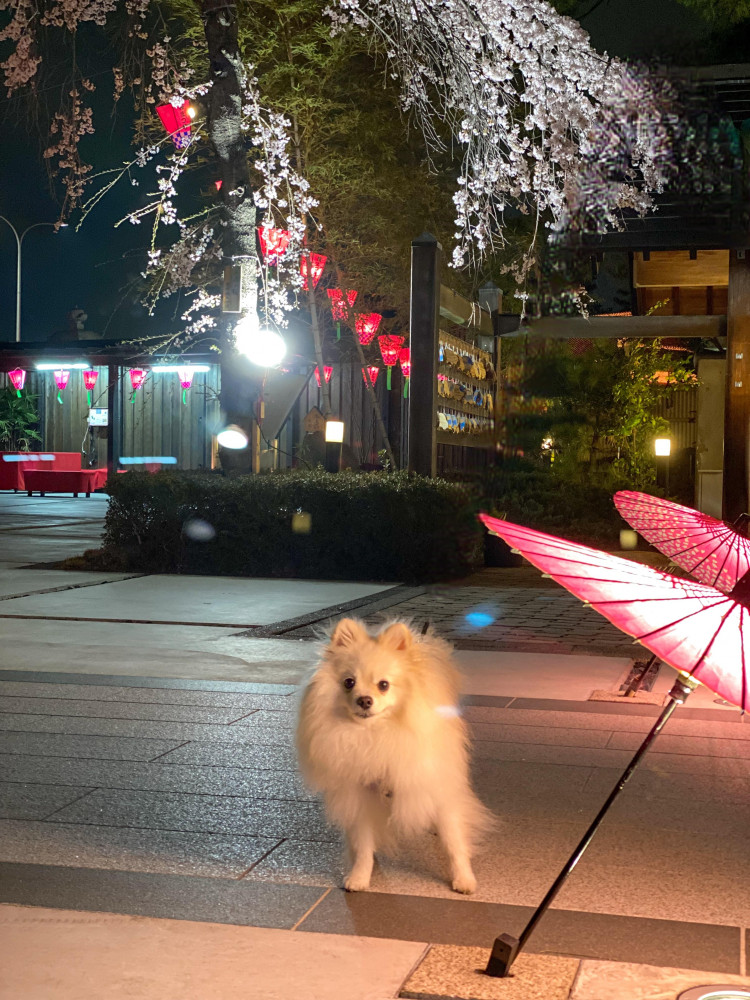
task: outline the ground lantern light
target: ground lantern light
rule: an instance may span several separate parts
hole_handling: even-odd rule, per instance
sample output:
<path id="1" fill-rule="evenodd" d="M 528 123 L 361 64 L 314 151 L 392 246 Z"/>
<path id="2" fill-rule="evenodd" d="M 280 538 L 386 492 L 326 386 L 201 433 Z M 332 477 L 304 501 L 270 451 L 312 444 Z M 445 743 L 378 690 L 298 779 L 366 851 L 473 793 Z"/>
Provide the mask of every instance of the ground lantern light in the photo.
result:
<path id="1" fill-rule="evenodd" d="M 187 367 L 177 369 L 178 378 L 182 389 L 182 401 L 183 405 L 187 405 L 187 390 L 191 388 L 194 375 L 194 369 Z"/>
<path id="2" fill-rule="evenodd" d="M 380 370 L 375 364 L 362 369 L 363 379 L 366 385 L 370 382 L 374 389 Z M 369 380 L 367 379 L 369 374 Z"/>
<path id="3" fill-rule="evenodd" d="M 191 106 L 189 101 L 184 101 L 180 107 L 176 106 L 171 103 L 157 106 L 156 111 L 165 129 L 172 139 L 176 148 L 182 149 L 189 143 L 191 132 L 191 119 L 195 117 L 196 111 Z"/>
<path id="4" fill-rule="evenodd" d="M 26 370 L 19 368 L 15 369 L 15 370 L 8 372 L 8 377 L 13 387 L 16 391 L 17 396 L 20 398 L 22 394 L 21 391 L 24 387 L 26 378 Z"/>
<path id="5" fill-rule="evenodd" d="M 333 368 L 332 366 L 324 366 L 323 370 L 324 374 L 325 382 L 327 384 L 329 383 L 332 376 Z M 314 368 L 314 375 L 319 389 L 321 386 L 321 379 L 319 367 Z"/>
<path id="6" fill-rule="evenodd" d="M 667 437 L 662 438 L 656 438 L 654 441 L 654 453 L 656 457 L 656 472 L 657 484 L 667 490 L 669 489 L 669 465 L 671 450 L 671 439 Z"/>
<path id="7" fill-rule="evenodd" d="M 57 395 L 57 400 L 61 405 L 63 402 L 62 393 L 68 383 L 70 375 L 70 371 L 66 369 L 58 369 L 53 372 L 56 385 L 58 390 Z"/>
<path id="8" fill-rule="evenodd" d="M 391 335 L 382 335 L 378 338 L 378 342 L 383 360 L 387 370 L 387 389 L 391 390 L 391 374 L 392 368 L 399 362 L 399 353 L 405 339 L 403 336 Z"/>
<path id="9" fill-rule="evenodd" d="M 95 386 L 99 373 L 93 369 L 83 370 L 82 376 L 85 388 L 87 392 L 87 404 L 90 409 L 92 405 L 92 392 Z"/>
<path id="10" fill-rule="evenodd" d="M 408 394 L 410 374 L 411 365 L 410 358 L 410 347 L 405 347 L 400 349 L 399 354 L 399 361 L 404 379 L 404 386 L 403 393 L 404 399 L 408 398 Z"/>
<path id="11" fill-rule="evenodd" d="M 344 302 L 344 292 L 338 288 L 328 288 L 327 294 L 331 303 L 331 314 L 337 325 L 337 340 L 340 340 L 340 331 L 341 321 L 347 319 L 348 312 L 347 303 L 350 310 L 353 306 L 358 294 L 357 290 L 350 289 L 346 291 L 346 305 Z"/>
<path id="12" fill-rule="evenodd" d="M 317 287 L 324 270 L 327 261 L 327 257 L 323 255 L 314 253 L 310 253 L 302 256 L 300 263 L 300 268 L 303 279 L 303 289 L 308 292 L 308 266 L 312 277 L 312 285 L 313 289 Z"/>
<path id="13" fill-rule="evenodd" d="M 355 331 L 362 346 L 367 346 L 374 338 L 382 320 L 382 315 L 375 312 L 365 314 L 356 314 L 355 319 Z"/>
<path id="14" fill-rule="evenodd" d="M 337 420 L 326 420 L 325 429 L 325 467 L 327 472 L 336 472 L 340 471 L 341 463 L 341 457 L 345 426 L 343 421 Z"/>
<path id="15" fill-rule="evenodd" d="M 289 231 L 281 228 L 259 227 L 258 234 L 263 258 L 265 263 L 276 261 L 286 252 L 291 236 Z"/>

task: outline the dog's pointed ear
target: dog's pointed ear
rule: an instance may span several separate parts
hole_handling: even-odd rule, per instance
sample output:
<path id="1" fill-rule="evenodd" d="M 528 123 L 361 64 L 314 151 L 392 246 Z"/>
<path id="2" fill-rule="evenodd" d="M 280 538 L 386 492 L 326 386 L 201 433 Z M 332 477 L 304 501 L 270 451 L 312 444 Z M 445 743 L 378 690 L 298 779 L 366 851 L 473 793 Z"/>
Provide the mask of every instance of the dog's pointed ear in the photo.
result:
<path id="1" fill-rule="evenodd" d="M 341 620 L 337 623 L 331 636 L 330 647 L 345 647 L 353 644 L 356 642 L 368 637 L 366 629 L 360 621 L 346 618 Z"/>
<path id="2" fill-rule="evenodd" d="M 400 651 L 408 649 L 413 644 L 413 634 L 407 625 L 403 623 L 394 623 L 381 632 L 379 636 L 379 641 L 393 649 Z"/>

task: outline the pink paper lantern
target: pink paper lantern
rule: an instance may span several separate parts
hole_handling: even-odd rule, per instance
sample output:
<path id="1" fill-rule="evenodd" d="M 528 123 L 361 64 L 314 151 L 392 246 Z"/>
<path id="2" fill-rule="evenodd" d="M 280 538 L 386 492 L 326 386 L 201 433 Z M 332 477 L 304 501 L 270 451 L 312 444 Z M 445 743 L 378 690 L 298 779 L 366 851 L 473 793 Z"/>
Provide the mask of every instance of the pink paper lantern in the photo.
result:
<path id="1" fill-rule="evenodd" d="M 134 405 L 136 394 L 138 389 L 141 388 L 147 376 L 147 371 L 140 369 L 129 369 L 128 373 L 130 378 L 132 388 L 131 401 Z"/>
<path id="2" fill-rule="evenodd" d="M 358 336 L 359 341 L 362 346 L 366 346 L 372 341 L 376 334 L 382 320 L 382 315 L 375 312 L 365 314 L 356 314 L 355 319 L 355 330 Z"/>
<path id="3" fill-rule="evenodd" d="M 378 366 L 373 365 L 362 369 L 363 379 L 366 385 L 368 384 L 368 373 L 369 375 L 369 382 L 371 382 L 373 387 L 375 386 L 380 370 Z"/>
<path id="4" fill-rule="evenodd" d="M 344 294 L 342 290 L 337 288 L 330 288 L 326 290 L 331 303 L 331 310 L 332 318 L 337 321 L 345 320 L 347 317 L 347 309 L 344 303 Z M 356 300 L 358 294 L 357 290 L 346 290 L 346 299 L 350 309 Z"/>
<path id="5" fill-rule="evenodd" d="M 18 368 L 12 371 L 8 372 L 8 378 L 15 389 L 18 397 L 21 397 L 21 391 L 24 387 L 26 378 L 26 370 Z"/>
<path id="6" fill-rule="evenodd" d="M 306 292 L 308 288 L 307 274 L 308 276 L 308 256 L 309 258 L 309 265 L 312 277 L 313 290 L 317 285 L 322 275 L 327 259 L 324 255 L 314 253 L 310 253 L 301 257 L 300 264 L 300 268 L 303 279 L 303 288 Z"/>
<path id="7" fill-rule="evenodd" d="M 182 390 L 182 401 L 183 405 L 187 405 L 187 390 L 191 388 L 194 376 L 194 370 L 190 368 L 182 368 L 177 370 L 178 377 Z"/>
<path id="8" fill-rule="evenodd" d="M 90 408 L 92 404 L 92 392 L 95 386 L 99 373 L 95 370 L 92 369 L 83 371 L 82 375 L 85 388 L 87 392 L 87 403 Z"/>
<path id="9" fill-rule="evenodd" d="M 281 228 L 259 227 L 258 234 L 261 247 L 261 251 L 265 262 L 273 262 L 274 258 L 278 259 L 286 252 L 291 236 L 289 231 Z"/>
<path id="10" fill-rule="evenodd" d="M 409 383 L 411 366 L 410 355 L 410 347 L 405 347 L 400 349 L 399 354 L 399 361 L 404 379 L 403 395 L 404 399 L 408 398 L 409 392 Z"/>
<path id="11" fill-rule="evenodd" d="M 58 391 L 57 394 L 57 401 L 61 404 L 63 403 L 62 392 L 66 387 L 68 383 L 70 375 L 70 371 L 65 369 L 58 369 L 60 370 L 55 370 L 53 374 Z"/>
<path id="12" fill-rule="evenodd" d="M 179 108 L 170 103 L 157 106 L 156 111 L 165 129 L 171 137 L 176 148 L 180 149 L 185 147 L 189 142 L 191 131 L 191 119 L 188 113 L 190 102 L 186 100 Z"/>
<path id="13" fill-rule="evenodd" d="M 324 366 L 324 377 L 327 385 L 330 381 L 333 370 L 333 366 Z M 321 380 L 319 368 L 316 366 L 314 374 L 317 384 L 320 389 L 321 386 Z"/>

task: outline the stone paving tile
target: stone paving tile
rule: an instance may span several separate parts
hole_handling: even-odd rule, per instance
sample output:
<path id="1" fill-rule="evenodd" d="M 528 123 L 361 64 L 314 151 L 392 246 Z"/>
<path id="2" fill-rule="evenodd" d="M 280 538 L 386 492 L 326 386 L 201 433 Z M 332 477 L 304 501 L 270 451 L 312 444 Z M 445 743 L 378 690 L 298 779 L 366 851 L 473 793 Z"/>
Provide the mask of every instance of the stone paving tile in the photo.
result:
<path id="1" fill-rule="evenodd" d="M 516 744 L 553 744 L 559 746 L 592 747 L 605 748 L 612 734 L 604 730 L 587 730 L 579 728 L 571 728 L 502 724 L 475 723 L 470 725 L 470 731 L 473 740 L 504 742 L 510 742 Z"/>
<path id="2" fill-rule="evenodd" d="M 0 679 L 4 682 L 37 683 L 47 683 L 50 677 L 54 677 L 54 686 L 63 685 L 67 687 L 84 684 L 88 687 L 98 687 L 113 691 L 116 687 L 154 690 L 157 701 L 160 696 L 159 692 L 181 691 L 238 694 L 245 696 L 258 695 L 293 695 L 296 688 L 295 684 L 232 680 L 205 680 L 192 677 L 187 679 L 170 676 L 154 677 L 138 674 L 122 675 L 111 673 L 104 674 L 55 671 L 34 671 L 6 669 L 0 671 Z M 237 637 L 237 633 L 222 628 L 179 626 L 179 635 L 201 642 L 205 639 L 213 646 L 223 647 Z M 143 630 L 149 631 L 150 642 L 159 645 L 158 638 L 166 636 L 163 646 L 173 645 L 176 626 L 142 626 Z M 76 623 L 55 623 L 55 629 L 62 628 Z M 103 634 L 109 629 L 105 622 Z M 104 691 L 100 697 L 106 698 Z"/>
<path id="3" fill-rule="evenodd" d="M 655 799 L 674 798 L 686 801 L 690 800 L 745 804 L 750 803 L 750 786 L 748 782 L 750 775 L 750 760 L 744 774 L 730 775 L 722 772 L 715 766 L 700 772 L 685 772 L 662 770 L 659 761 L 651 761 L 651 767 L 646 769 L 643 764 L 628 782 L 628 794 L 637 795 Z M 586 785 L 587 792 L 597 789 L 603 798 L 613 788 L 621 773 L 616 769 L 591 769 Z M 712 763 L 712 758 L 701 758 L 708 764 Z"/>
<path id="4" fill-rule="evenodd" d="M 656 739 L 650 752 L 659 753 L 679 753 L 705 756 L 750 758 L 750 741 L 744 739 L 722 738 L 713 738 L 697 736 L 678 736 L 665 732 Z M 637 734 L 621 732 L 612 733 L 608 746 L 617 749 L 637 749 L 641 741 Z"/>
<path id="5" fill-rule="evenodd" d="M 632 757 L 632 751 L 615 750 L 606 748 L 572 746 L 559 746 L 552 743 L 547 745 L 530 743 L 520 744 L 510 742 L 484 741 L 475 739 L 472 743 L 472 757 L 476 760 L 486 759 L 495 760 L 569 764 L 577 766 L 594 767 L 619 767 L 623 769 Z"/>
<path id="6" fill-rule="evenodd" d="M 234 834 L 230 837 L 215 834 L 141 830 L 61 824 L 53 822 L 27 822 L 6 820 L 0 822 L 0 861 L 73 867 L 95 868 L 232 879 L 241 877 L 279 842 L 273 838 L 253 838 Z"/>
<path id="7" fill-rule="evenodd" d="M 78 684 L 63 684 L 36 682 L 5 681 L 0 680 L 0 696 L 27 698 L 50 698 L 62 701 L 73 700 L 86 700 L 108 702 L 144 703 L 158 705 L 202 706 L 216 708 L 246 707 L 250 710 L 261 709 L 285 711 L 293 710 L 291 703 L 294 699 L 287 694 L 249 694 L 182 689 L 165 689 Z"/>
<path id="8" fill-rule="evenodd" d="M 149 761 L 181 745 L 181 741 L 157 739 L 118 738 L 93 736 L 62 736 L 54 733 L 16 732 L 0 732 L 0 753 L 15 754 L 28 754 L 53 757 L 72 757 L 143 761 Z"/>
<path id="9" fill-rule="evenodd" d="M 49 698 L 0 697 L 0 714 L 36 714 L 60 717 L 77 716 L 92 718 L 107 718 L 139 721 L 150 720 L 205 723 L 230 724 L 258 709 L 246 705 L 229 708 L 164 704 L 151 704 L 143 702 L 102 701 Z M 273 718 L 273 713 L 266 713 L 266 718 Z"/>
<path id="10" fill-rule="evenodd" d="M 277 746 L 261 744 L 229 744 L 192 742 L 177 748 L 160 758 L 160 762 L 166 765 L 179 764 L 187 764 L 234 767 L 241 768 L 282 770 L 296 770 L 297 765 L 296 752 L 292 746 Z"/>
<path id="11" fill-rule="evenodd" d="M 79 787 L 71 785 L 59 786 L 48 784 L 29 784 L 0 781 L 0 818 L 9 819 L 43 819 L 92 790 L 88 787 Z"/>
<path id="12" fill-rule="evenodd" d="M 255 738 L 244 728 L 229 725 L 147 721 L 50 716 L 28 714 L 16 715 L 6 713 L 0 715 L 0 730 L 20 732 L 43 732 L 67 735 L 79 735 L 173 739 L 177 741 L 198 740 L 230 743 L 239 742 L 254 742 Z M 257 740 L 268 744 L 291 745 L 292 737 L 291 731 L 268 727 L 263 729 L 259 727 Z"/>
<path id="13" fill-rule="evenodd" d="M 178 764 L 150 763 L 144 763 L 7 755 L 0 755 L 0 773 L 6 781 L 95 787 L 180 792 L 196 794 L 235 795 L 250 796 L 260 799 L 289 799 L 308 800 L 313 797 L 292 770 L 258 770 Z"/>
<path id="14" fill-rule="evenodd" d="M 0 902 L 65 909 L 112 912 L 178 919 L 290 929 L 308 913 L 325 891 L 320 888 L 233 880 L 135 872 L 102 871 L 95 869 L 8 863 L 0 865 Z M 252 955 L 247 955 L 248 968 L 252 971 Z"/>
<path id="15" fill-rule="evenodd" d="M 85 798 L 61 810 L 54 817 L 56 822 L 227 834 L 238 833 L 246 836 L 281 837 L 300 837 L 312 840 L 330 841 L 336 836 L 326 825 L 321 807 L 317 803 L 274 800 L 257 802 L 253 799 L 229 796 L 195 795 L 175 793 L 98 789 Z"/>

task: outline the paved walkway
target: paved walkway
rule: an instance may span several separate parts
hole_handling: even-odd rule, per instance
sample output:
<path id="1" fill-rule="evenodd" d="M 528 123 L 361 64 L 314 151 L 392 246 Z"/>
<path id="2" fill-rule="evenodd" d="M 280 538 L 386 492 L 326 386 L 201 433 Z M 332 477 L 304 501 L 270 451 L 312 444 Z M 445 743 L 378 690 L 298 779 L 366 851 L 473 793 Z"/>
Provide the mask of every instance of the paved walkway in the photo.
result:
<path id="1" fill-rule="evenodd" d="M 630 655 L 595 655 L 598 643 L 561 621 L 567 609 L 550 587 L 492 590 L 473 587 L 419 593 L 386 585 L 367 588 L 306 582 L 62 574 L 18 561 L 24 514 L 12 529 L 11 557 L 0 568 L 0 775 L 0 924 L 12 961 L 4 966 L 8 996 L 46 997 L 308 997 L 380 1000 L 394 994 L 429 945 L 488 947 L 497 932 L 518 933 L 658 712 L 654 705 L 590 701 L 594 689 L 616 692 L 631 662 Z M 478 894 L 458 898 L 446 887 L 444 864 L 431 836 L 378 865 L 370 893 L 344 894 L 341 842 L 296 774 L 292 737 L 295 686 L 316 655 L 309 629 L 352 605 L 365 618 L 408 612 L 459 638 L 467 692 L 464 710 L 473 730 L 475 786 L 500 819 L 499 831 L 477 857 Z M 703 689 L 669 723 L 530 943 L 534 952 L 573 957 L 554 1000 L 616 1000 L 603 980 L 623 981 L 608 963 L 645 963 L 639 988 L 677 966 L 687 987 L 693 975 L 745 975 L 750 917 L 745 886 L 750 875 L 750 728 L 738 711 L 721 706 Z M 543 622 L 521 620 L 523 651 L 510 651 L 511 637 L 498 635 L 494 651 L 469 644 L 500 629 L 516 599 L 548 609 Z M 41 521 L 32 529 L 45 553 L 68 544 Z M 531 987 L 531 969 L 506 996 L 554 998 Z M 63 955 L 79 955 L 87 975 L 67 975 Z M 54 513 L 75 532 L 84 530 L 61 502 Z M 666 690 L 672 671 L 664 670 L 655 687 Z"/>

